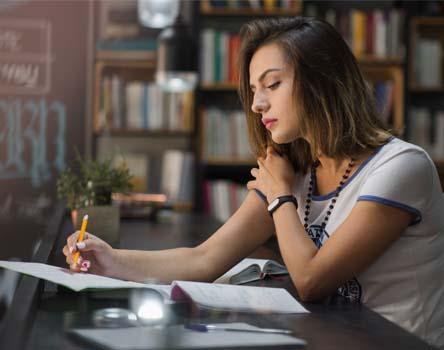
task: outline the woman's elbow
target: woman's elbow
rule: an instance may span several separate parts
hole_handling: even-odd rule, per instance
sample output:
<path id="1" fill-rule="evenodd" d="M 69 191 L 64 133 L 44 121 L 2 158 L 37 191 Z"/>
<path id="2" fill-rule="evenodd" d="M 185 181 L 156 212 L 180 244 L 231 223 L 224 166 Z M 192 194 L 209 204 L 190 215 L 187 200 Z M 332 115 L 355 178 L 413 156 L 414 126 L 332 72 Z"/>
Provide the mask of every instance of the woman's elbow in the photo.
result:
<path id="1" fill-rule="evenodd" d="M 320 287 L 320 283 L 316 281 L 312 278 L 310 276 L 306 276 L 295 284 L 299 297 L 302 302 L 314 302 L 319 300 L 325 296 L 322 292 L 322 288 Z"/>

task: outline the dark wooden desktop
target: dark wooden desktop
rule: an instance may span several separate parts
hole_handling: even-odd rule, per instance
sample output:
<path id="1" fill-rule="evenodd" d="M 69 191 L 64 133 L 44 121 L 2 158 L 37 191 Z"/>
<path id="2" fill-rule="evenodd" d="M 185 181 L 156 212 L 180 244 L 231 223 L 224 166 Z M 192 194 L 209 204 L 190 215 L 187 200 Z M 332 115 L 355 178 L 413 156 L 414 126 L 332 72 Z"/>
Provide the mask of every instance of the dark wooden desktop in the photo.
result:
<path id="1" fill-rule="evenodd" d="M 170 323 L 182 323 L 190 320 L 210 322 L 232 322 L 241 321 L 264 327 L 292 329 L 296 336 L 306 340 L 308 349 L 431 349 L 427 344 L 362 305 L 345 304 L 339 298 L 334 302 L 328 302 L 305 305 L 312 313 L 295 315 L 271 314 L 197 312 L 183 305 L 172 306 L 173 317 Z M 34 299 L 31 294 L 27 300 L 26 295 L 18 295 L 19 300 L 14 300 L 10 308 L 17 308 L 16 312 L 10 311 L 3 321 L 0 343 L 10 350 L 17 349 L 94 349 L 91 345 L 79 342 L 68 335 L 68 330 L 74 327 L 85 327 L 92 326 L 91 317 L 94 310 L 106 307 L 126 307 L 127 301 L 123 297 L 115 298 L 107 294 L 86 292 L 78 293 L 56 290 L 53 285 L 46 284 L 45 291 L 41 288 L 43 284 L 33 277 L 24 277 L 20 282 L 37 291 Z M 175 214 L 170 222 L 152 222 L 140 220 L 122 221 L 120 247 L 143 249 L 161 249 L 179 246 L 193 246 L 200 243 L 220 225 L 213 219 L 202 215 L 190 214 Z M 66 216 L 58 229 L 59 234 L 54 246 L 49 255 L 49 263 L 63 265 L 65 261 L 60 251 L 65 239 L 72 228 Z M 267 280 L 255 284 L 259 285 L 284 287 L 296 296 L 291 280 L 287 277 L 280 280 Z M 20 294 L 20 284 L 16 290 Z"/>

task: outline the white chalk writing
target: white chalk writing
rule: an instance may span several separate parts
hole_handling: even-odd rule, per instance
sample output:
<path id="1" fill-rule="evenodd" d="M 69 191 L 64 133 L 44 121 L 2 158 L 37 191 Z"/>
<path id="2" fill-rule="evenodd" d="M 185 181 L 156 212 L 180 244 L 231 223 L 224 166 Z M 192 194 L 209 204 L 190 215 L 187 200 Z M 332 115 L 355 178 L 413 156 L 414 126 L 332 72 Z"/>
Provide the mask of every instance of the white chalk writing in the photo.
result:
<path id="1" fill-rule="evenodd" d="M 31 100 L 9 99 L 0 101 L 0 179 L 30 178 L 33 187 L 39 187 L 51 180 L 51 173 L 53 169 L 59 172 L 65 168 L 65 156 L 66 108 L 62 102 L 58 101 L 48 102 L 44 99 Z"/>

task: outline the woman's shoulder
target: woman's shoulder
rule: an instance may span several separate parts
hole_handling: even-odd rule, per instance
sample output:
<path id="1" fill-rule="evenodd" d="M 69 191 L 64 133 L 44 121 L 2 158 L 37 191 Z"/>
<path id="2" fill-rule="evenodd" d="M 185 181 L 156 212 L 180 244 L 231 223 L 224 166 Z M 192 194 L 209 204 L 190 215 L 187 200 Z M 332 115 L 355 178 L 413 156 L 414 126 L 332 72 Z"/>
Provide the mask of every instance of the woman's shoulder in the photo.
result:
<path id="1" fill-rule="evenodd" d="M 425 150 L 421 147 L 400 139 L 393 137 L 387 143 L 376 150 L 374 166 L 379 168 L 381 166 L 389 166 L 394 164 L 399 167 L 405 167 L 409 168 L 414 167 L 427 167 L 434 164 L 432 160 Z"/>

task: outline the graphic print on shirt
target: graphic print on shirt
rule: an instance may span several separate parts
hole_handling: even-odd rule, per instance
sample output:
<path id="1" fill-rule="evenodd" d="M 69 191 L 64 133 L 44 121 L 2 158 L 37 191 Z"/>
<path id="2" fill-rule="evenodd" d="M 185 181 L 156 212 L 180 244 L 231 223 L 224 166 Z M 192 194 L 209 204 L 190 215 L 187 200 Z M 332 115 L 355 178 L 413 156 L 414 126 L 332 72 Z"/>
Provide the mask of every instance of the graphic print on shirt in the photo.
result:
<path id="1" fill-rule="evenodd" d="M 352 303 L 361 303 L 362 290 L 361 286 L 356 278 L 353 278 L 337 289 L 337 293 L 343 297 L 348 301 Z M 310 225 L 308 229 L 308 234 L 311 239 L 314 243 L 318 249 L 322 247 L 329 237 L 329 235 L 323 227 L 319 225 Z"/>

